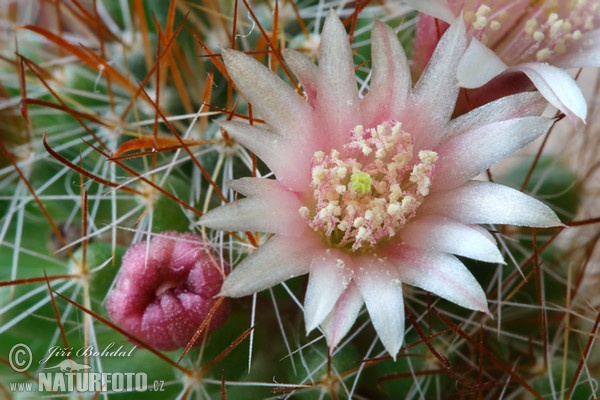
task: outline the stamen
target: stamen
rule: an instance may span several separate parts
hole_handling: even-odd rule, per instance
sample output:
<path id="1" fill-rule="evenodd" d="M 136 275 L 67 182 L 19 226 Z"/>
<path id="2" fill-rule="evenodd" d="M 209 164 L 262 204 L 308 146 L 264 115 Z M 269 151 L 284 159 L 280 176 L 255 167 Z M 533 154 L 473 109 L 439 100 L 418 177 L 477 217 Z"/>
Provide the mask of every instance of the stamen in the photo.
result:
<path id="1" fill-rule="evenodd" d="M 476 10 L 465 10 L 463 18 L 471 34 L 494 50 L 499 57 L 508 65 L 512 65 L 529 61 L 551 62 L 553 57 L 571 50 L 583 49 L 587 43 L 578 42 L 582 35 L 600 27 L 600 2 L 583 0 L 555 1 L 530 0 L 526 1 L 498 2 L 481 3 Z M 522 26 L 513 26 L 517 20 L 525 21 Z"/>
<path id="2" fill-rule="evenodd" d="M 362 125 L 355 127 L 351 133 L 351 141 L 343 147 L 341 151 L 334 149 L 327 155 L 320 151 L 314 154 L 311 166 L 313 198 L 311 207 L 304 206 L 299 209 L 300 215 L 316 232 L 320 232 L 330 245 L 354 251 L 370 249 L 379 242 L 393 237 L 405 223 L 415 215 L 417 209 L 429 192 L 438 156 L 435 151 L 420 151 L 416 161 L 413 154 L 413 137 L 407 132 L 402 130 L 402 124 L 396 121 L 387 121 L 374 128 L 365 129 Z"/>

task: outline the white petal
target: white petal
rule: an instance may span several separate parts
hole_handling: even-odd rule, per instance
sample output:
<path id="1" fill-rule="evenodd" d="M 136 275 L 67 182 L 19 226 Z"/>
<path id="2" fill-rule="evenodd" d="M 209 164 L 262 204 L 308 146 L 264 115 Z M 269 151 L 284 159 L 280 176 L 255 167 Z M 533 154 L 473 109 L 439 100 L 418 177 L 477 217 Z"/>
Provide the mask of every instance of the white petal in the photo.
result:
<path id="1" fill-rule="evenodd" d="M 272 238 L 241 262 L 230 274 L 225 280 L 221 289 L 220 296 L 235 297 L 240 297 L 252 294 L 276 285 L 284 281 L 307 273 L 315 252 L 314 243 L 309 240 L 300 240 L 296 238 L 289 238 L 278 235 Z"/>
<path id="2" fill-rule="evenodd" d="M 451 126 L 450 133 L 446 138 L 480 126 L 494 122 L 529 116 L 540 116 L 548 104 L 538 92 L 524 92 L 500 98 L 475 109 L 454 119 L 450 122 Z"/>
<path id="3" fill-rule="evenodd" d="M 457 75 L 460 86 L 466 88 L 477 88 L 485 84 L 498 75 L 505 71 L 508 67 L 493 51 L 476 39 L 472 39 L 463 57 L 458 66 Z"/>
<path id="4" fill-rule="evenodd" d="M 504 263 L 503 258 L 494 241 L 490 240 L 489 235 L 484 235 L 478 230 L 448 218 L 437 216 L 425 216 L 427 217 L 416 218 L 404 227 L 400 236 L 402 243 L 412 247 L 433 252 L 439 252 L 450 253 L 474 259 L 492 263 Z"/>
<path id="5" fill-rule="evenodd" d="M 541 117 L 526 117 L 497 122 L 481 126 L 454 137 L 441 144 L 436 150 L 440 157 L 438 161 L 432 187 L 432 192 L 455 187 L 478 175 L 495 163 L 516 151 L 548 131 L 554 122 L 553 120 Z"/>
<path id="6" fill-rule="evenodd" d="M 543 228 L 560 226 L 561 222 L 553 211 L 545 204 L 519 191 L 506 186 L 489 182 L 471 181 L 455 189 L 439 193 L 431 193 L 420 207 L 418 211 L 420 215 L 436 214 L 445 215 L 467 224 L 507 224 Z"/>
<path id="7" fill-rule="evenodd" d="M 359 274 L 356 279 L 357 284 L 364 300 L 373 325 L 381 341 L 388 352 L 394 360 L 402 344 L 404 336 L 404 321 L 405 320 L 402 282 L 389 272 L 393 267 L 382 261 L 371 259 L 369 264 L 362 266 L 364 267 Z"/>
<path id="8" fill-rule="evenodd" d="M 298 211 L 302 204 L 294 194 L 281 187 L 279 183 L 274 180 L 255 178 L 244 178 L 228 183 L 234 189 L 250 197 L 232 202 L 207 212 L 199 219 L 198 223 L 203 226 L 226 231 L 249 231 L 275 233 L 280 233 L 292 236 L 305 232 L 306 226 Z"/>
<path id="9" fill-rule="evenodd" d="M 466 32 L 462 20 L 457 19 L 444 34 L 438 44 L 428 64 L 416 85 L 410 99 L 408 113 L 418 113 L 419 117 L 414 119 L 414 115 L 408 115 L 403 119 L 403 123 L 411 124 L 411 119 L 428 124 L 427 134 L 415 136 L 415 147 L 420 149 L 434 147 L 445 133 L 445 128 L 453 112 L 459 90 L 458 82 L 456 76 L 456 69 L 466 47 Z M 421 128 L 417 126 L 409 126 L 408 131 L 418 132 Z"/>
<path id="10" fill-rule="evenodd" d="M 298 171 L 308 171 L 310 167 L 310 160 L 312 156 L 312 151 L 304 146 L 299 146 L 293 141 L 280 135 L 275 134 L 264 128 L 250 125 L 246 123 L 235 121 L 225 121 L 218 124 L 227 131 L 229 135 L 253 153 L 265 163 L 281 182 L 295 189 L 305 187 L 309 184 L 310 178 L 309 173 L 302 174 Z"/>
<path id="11" fill-rule="evenodd" d="M 342 23 L 332 9 L 327 16 L 322 33 L 319 54 L 319 79 L 316 110 L 321 114 L 323 124 L 327 122 L 328 126 L 323 127 L 334 144 L 345 142 L 350 130 L 355 126 L 356 112 L 359 102 L 358 90 L 356 82 L 352 52 L 347 34 Z"/>
<path id="12" fill-rule="evenodd" d="M 310 124 L 311 114 L 311 109 L 304 99 L 297 94 L 295 90 L 266 67 L 251 57 L 234 50 L 223 50 L 222 55 L 229 74 L 239 90 L 271 127 L 274 132 L 292 139 L 302 138 L 306 125 Z"/>
<path id="13" fill-rule="evenodd" d="M 409 66 L 403 49 L 399 42 L 393 29 L 379 21 L 376 21 L 371 34 L 372 51 L 372 75 L 370 88 L 361 106 L 366 116 L 375 120 L 370 125 L 374 126 L 379 122 L 390 118 L 405 102 L 412 85 Z"/>
<path id="14" fill-rule="evenodd" d="M 456 17 L 453 10 L 449 5 L 447 0 L 404 0 L 404 3 L 423 13 L 442 20 L 448 23 L 452 23 Z"/>
<path id="15" fill-rule="evenodd" d="M 326 337 L 327 343 L 330 350 L 334 348 L 339 342 L 348 332 L 355 322 L 358 316 L 363 304 L 362 296 L 356 285 L 353 283 L 342 293 L 334 307 L 334 308 L 321 325 L 323 331 Z"/>
<path id="16" fill-rule="evenodd" d="M 442 253 L 432 253 L 405 247 L 396 249 L 398 258 L 395 262 L 401 280 L 406 283 L 426 290 L 463 307 L 488 313 L 487 302 L 485 293 L 478 282 L 464 265 L 454 256 Z"/>
<path id="17" fill-rule="evenodd" d="M 520 71 L 526 74 L 541 94 L 553 105 L 575 122 L 578 118 L 585 122 L 587 111 L 587 105 L 584 97 L 575 80 L 566 72 L 556 67 L 542 63 L 526 63 L 510 68 L 510 70 Z"/>
<path id="18" fill-rule="evenodd" d="M 262 195 L 266 192 L 278 190 L 286 190 L 281 188 L 277 181 L 272 179 L 248 177 L 245 177 L 227 182 L 227 186 L 231 189 L 247 197 L 257 197 Z"/>
<path id="19" fill-rule="evenodd" d="M 261 159 L 266 162 L 270 158 L 277 153 L 277 148 L 282 142 L 289 145 L 290 142 L 283 137 L 273 133 L 264 127 L 257 127 L 244 122 L 234 121 L 222 121 L 217 123 L 232 136 L 235 140 L 254 153 Z"/>
<path id="20" fill-rule="evenodd" d="M 286 49 L 284 52 L 284 57 L 286 62 L 299 80 L 303 88 L 307 95 L 310 104 L 315 100 L 318 82 L 318 68 L 310 59 L 303 54 L 291 49 Z"/>
<path id="21" fill-rule="evenodd" d="M 327 87 L 332 91 L 328 93 L 319 93 L 319 96 L 324 96 L 329 99 L 335 100 L 336 103 L 344 104 L 358 99 L 358 91 L 355 79 L 354 65 L 352 59 L 352 50 L 344 26 L 333 10 L 329 11 L 323 28 L 319 54 L 319 68 L 321 82 L 325 82 Z"/>
<path id="22" fill-rule="evenodd" d="M 304 315 L 307 334 L 319 325 L 330 313 L 343 292 L 347 288 L 350 279 L 348 271 L 343 269 L 346 263 L 346 257 L 335 252 L 325 254 L 314 258 L 310 268 L 309 280 L 305 296 L 304 307 Z"/>

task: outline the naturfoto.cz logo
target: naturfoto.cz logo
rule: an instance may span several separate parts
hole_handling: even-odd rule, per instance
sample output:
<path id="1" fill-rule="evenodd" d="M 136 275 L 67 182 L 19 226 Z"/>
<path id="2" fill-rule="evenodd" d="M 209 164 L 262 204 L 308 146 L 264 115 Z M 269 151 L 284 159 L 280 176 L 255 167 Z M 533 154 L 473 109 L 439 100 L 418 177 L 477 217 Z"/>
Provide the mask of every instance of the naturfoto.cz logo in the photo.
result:
<path id="1" fill-rule="evenodd" d="M 12 392 L 107 392 L 115 393 L 124 392 L 163 391 L 163 381 L 153 381 L 149 387 L 147 374 L 142 372 L 95 372 L 90 365 L 78 362 L 71 358 L 67 358 L 55 364 L 41 368 L 38 373 L 37 388 L 32 382 L 22 383 L 12 383 L 8 386 Z M 9 363 L 12 369 L 17 372 L 23 372 L 30 368 L 32 363 L 32 354 L 30 349 L 27 345 L 20 343 L 13 346 L 9 354 Z M 78 350 L 75 354 L 80 354 L 111 357 L 111 355 L 120 357 L 130 356 L 133 349 L 127 353 L 120 350 L 110 352 L 106 350 L 113 347 L 114 343 L 100 352 L 87 348 Z M 48 355 L 41 360 L 39 364 L 49 365 L 48 361 L 53 357 L 62 356 L 72 357 L 72 349 L 62 349 L 54 347 L 48 351 Z"/>
<path id="2" fill-rule="evenodd" d="M 40 372 L 38 375 L 38 391 L 65 392 L 128 392 L 135 391 L 140 392 L 148 390 L 147 377 L 145 373 L 122 373 L 118 372 L 108 373 L 86 372 L 60 372 L 56 373 L 48 372 Z"/>

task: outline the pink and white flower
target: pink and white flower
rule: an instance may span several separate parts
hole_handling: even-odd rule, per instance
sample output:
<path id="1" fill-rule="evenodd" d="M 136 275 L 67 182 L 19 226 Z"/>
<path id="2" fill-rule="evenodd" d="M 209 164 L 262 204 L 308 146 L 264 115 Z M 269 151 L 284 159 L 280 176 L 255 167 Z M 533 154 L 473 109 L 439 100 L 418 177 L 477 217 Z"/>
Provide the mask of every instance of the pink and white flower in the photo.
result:
<path id="1" fill-rule="evenodd" d="M 504 79 L 496 85 L 488 87 L 475 95 L 488 96 L 495 90 L 502 90 L 501 86 L 515 86 L 520 84 L 514 73 L 524 73 L 546 99 L 573 120 L 578 118 L 585 120 L 587 109 L 585 101 L 575 81 L 564 69 L 586 67 L 600 67 L 600 2 L 591 0 L 547 1 L 513 0 L 406 0 L 404 1 L 423 13 L 419 18 L 415 43 L 415 64 L 417 69 L 427 61 L 440 35 L 457 16 L 461 15 L 472 38 L 463 60 L 458 67 L 459 84 L 466 88 L 478 88 L 498 77 L 507 78 L 512 73 L 512 79 Z"/>
<path id="2" fill-rule="evenodd" d="M 403 284 L 414 285 L 467 308 L 488 313 L 485 292 L 456 255 L 494 263 L 504 262 L 492 236 L 478 224 L 511 224 L 535 227 L 556 226 L 560 221 L 546 205 L 518 191 L 495 183 L 470 180 L 499 160 L 546 132 L 553 122 L 539 116 L 546 103 L 536 93 L 525 93 L 503 98 L 456 119 L 451 119 L 459 88 L 455 72 L 468 43 L 463 22 L 455 23 L 445 34 L 421 78 L 413 87 L 406 57 L 392 29 L 377 21 L 372 32 L 372 76 L 369 94 L 359 97 L 349 41 L 341 21 L 331 11 L 324 25 L 317 67 L 297 51 L 287 51 L 284 58 L 305 89 L 307 100 L 255 59 L 233 50 L 223 50 L 224 63 L 239 91 L 267 123 L 261 127 L 235 121 L 222 123 L 223 129 L 262 159 L 274 173 L 276 179 L 244 178 L 232 181 L 229 187 L 247 197 L 207 212 L 199 221 L 204 226 L 229 231 L 254 231 L 274 234 L 268 241 L 244 259 L 225 281 L 220 295 L 240 297 L 266 289 L 298 275 L 310 274 L 303 307 L 307 333 L 320 326 L 331 349 L 351 329 L 364 302 L 382 344 L 394 358 L 402 345 L 404 330 Z"/>

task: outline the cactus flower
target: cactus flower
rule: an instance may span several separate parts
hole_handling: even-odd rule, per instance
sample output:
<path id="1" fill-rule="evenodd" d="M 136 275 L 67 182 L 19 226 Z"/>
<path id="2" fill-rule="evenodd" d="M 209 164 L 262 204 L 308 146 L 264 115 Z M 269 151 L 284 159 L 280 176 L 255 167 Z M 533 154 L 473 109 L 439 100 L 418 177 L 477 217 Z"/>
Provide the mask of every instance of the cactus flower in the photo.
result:
<path id="1" fill-rule="evenodd" d="M 547 1 L 519 1 L 427 0 L 423 1 L 405 0 L 409 4 L 423 12 L 418 21 L 415 48 L 415 65 L 417 70 L 424 66 L 437 42 L 439 36 L 458 15 L 462 15 L 472 40 L 458 69 L 459 84 L 464 88 L 478 88 L 491 83 L 470 95 L 471 102 L 508 92 L 527 89 L 527 80 L 520 79 L 520 73 L 525 74 L 528 79 L 547 100 L 573 120 L 578 118 L 585 120 L 587 109 L 585 101 L 576 83 L 564 69 L 586 67 L 600 67 L 600 3 L 591 0 Z"/>
<path id="2" fill-rule="evenodd" d="M 369 93 L 363 98 L 359 96 L 349 40 L 341 21 L 330 11 L 324 24 L 317 66 L 292 49 L 285 52 L 285 60 L 304 87 L 306 98 L 253 58 L 231 49 L 222 52 L 228 73 L 242 95 L 266 123 L 260 127 L 233 120 L 221 124 L 230 135 L 262 159 L 274 173 L 275 179 L 243 178 L 230 182 L 230 187 L 246 197 L 207 212 L 198 222 L 204 226 L 229 231 L 254 231 L 274 234 L 236 266 L 224 282 L 221 295 L 236 297 L 252 294 L 303 274 L 310 274 L 303 305 L 307 333 L 320 326 L 331 350 L 352 327 L 364 303 L 374 327 L 386 350 L 395 358 L 404 338 L 403 284 L 416 286 L 469 309 L 488 312 L 485 291 L 456 255 L 498 264 L 504 261 L 493 237 L 478 224 L 511 224 L 546 228 L 560 223 L 548 206 L 518 191 L 501 185 L 472 179 L 496 162 L 547 131 L 553 122 L 539 116 L 545 103 L 536 92 L 505 97 L 453 120 L 452 115 L 459 89 L 456 71 L 468 43 L 464 25 L 460 20 L 447 31 L 418 82 L 413 87 L 406 57 L 393 29 L 377 21 L 372 30 L 372 75 Z"/>

